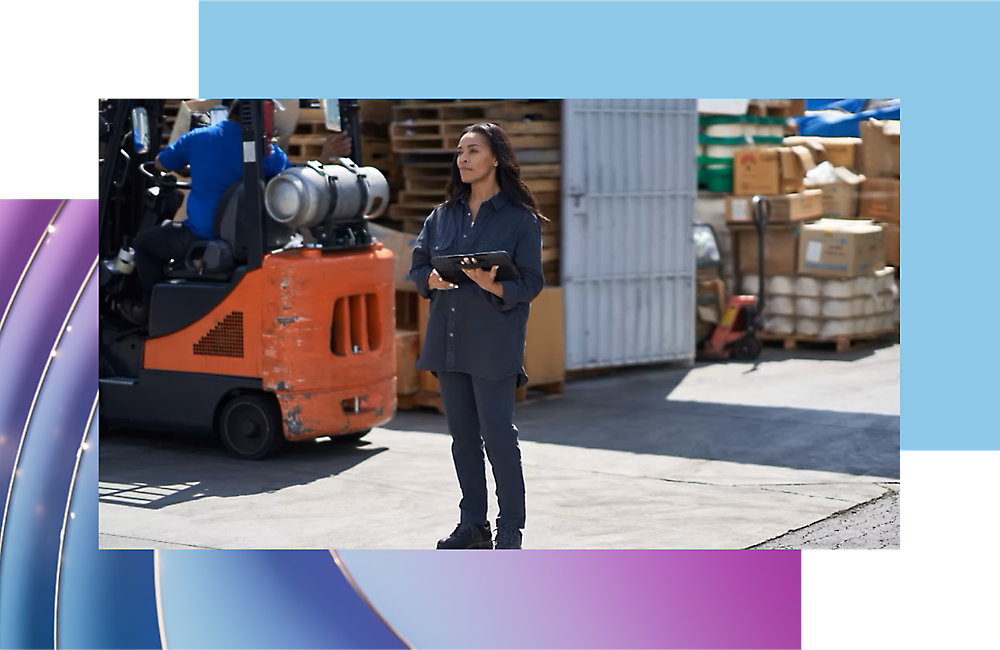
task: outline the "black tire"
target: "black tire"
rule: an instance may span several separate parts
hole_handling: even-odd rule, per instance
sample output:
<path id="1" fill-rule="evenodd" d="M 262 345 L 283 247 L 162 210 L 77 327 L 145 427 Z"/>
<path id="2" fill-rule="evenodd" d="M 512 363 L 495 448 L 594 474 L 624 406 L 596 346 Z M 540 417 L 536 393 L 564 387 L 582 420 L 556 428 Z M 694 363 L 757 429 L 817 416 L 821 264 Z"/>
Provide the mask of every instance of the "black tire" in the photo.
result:
<path id="1" fill-rule="evenodd" d="M 343 444 L 354 444 L 359 441 L 371 431 L 371 429 L 363 430 L 363 431 L 340 435 L 332 437 L 333 441 Z"/>
<path id="2" fill-rule="evenodd" d="M 753 335 L 747 335 L 738 340 L 734 345 L 732 353 L 734 358 L 741 360 L 752 360 L 758 358 L 762 350 L 762 342 Z"/>
<path id="3" fill-rule="evenodd" d="M 273 456 L 278 453 L 284 441 L 284 434 L 280 408 L 271 394 L 254 393 L 236 396 L 224 405 L 219 422 L 219 434 L 225 448 L 232 456 L 244 460 L 259 460 Z"/>

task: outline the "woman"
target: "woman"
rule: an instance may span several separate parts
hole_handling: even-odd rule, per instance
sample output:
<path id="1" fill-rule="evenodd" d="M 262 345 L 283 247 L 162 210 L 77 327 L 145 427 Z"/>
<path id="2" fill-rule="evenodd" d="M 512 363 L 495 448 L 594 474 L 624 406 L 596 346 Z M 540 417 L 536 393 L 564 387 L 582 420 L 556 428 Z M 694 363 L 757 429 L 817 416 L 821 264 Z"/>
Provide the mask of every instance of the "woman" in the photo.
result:
<path id="1" fill-rule="evenodd" d="M 438 542 L 437 549 L 520 548 L 525 518 L 523 471 L 513 413 L 516 389 L 527 382 L 523 359 L 529 304 L 543 287 L 540 221 L 545 221 L 531 193 L 520 179 L 518 163 L 506 134 L 496 124 L 475 124 L 463 130 L 447 190 L 447 200 L 428 216 L 414 248 L 410 275 L 422 296 L 431 300 L 425 339 L 417 367 L 434 372 L 440 382 L 442 399 L 452 440 L 452 454 L 462 494 L 459 523 L 450 536 Z M 465 278 L 456 284 L 442 278 L 431 266 L 432 257 L 467 254 L 472 261 L 475 252 L 506 251 L 519 271 L 519 279 L 496 281 L 497 269 L 464 269 Z M 487 488 L 483 450 L 484 443 L 496 480 L 499 509 L 495 545 L 487 518 Z"/>

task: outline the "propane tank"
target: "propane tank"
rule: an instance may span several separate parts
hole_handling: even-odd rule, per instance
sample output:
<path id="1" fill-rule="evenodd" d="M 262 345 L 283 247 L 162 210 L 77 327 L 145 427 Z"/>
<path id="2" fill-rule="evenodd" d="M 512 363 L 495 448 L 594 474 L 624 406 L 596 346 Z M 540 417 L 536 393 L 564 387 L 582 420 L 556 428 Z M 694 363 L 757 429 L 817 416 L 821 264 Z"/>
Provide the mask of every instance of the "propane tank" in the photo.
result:
<path id="1" fill-rule="evenodd" d="M 305 165 L 288 168 L 270 180 L 265 191 L 265 207 L 272 220 L 294 229 L 317 227 L 325 223 L 354 221 L 364 218 L 370 219 L 379 216 L 387 207 L 389 195 L 389 186 L 382 172 L 373 167 L 359 167 L 347 158 L 341 158 L 339 162 L 324 165 L 316 160 Z"/>

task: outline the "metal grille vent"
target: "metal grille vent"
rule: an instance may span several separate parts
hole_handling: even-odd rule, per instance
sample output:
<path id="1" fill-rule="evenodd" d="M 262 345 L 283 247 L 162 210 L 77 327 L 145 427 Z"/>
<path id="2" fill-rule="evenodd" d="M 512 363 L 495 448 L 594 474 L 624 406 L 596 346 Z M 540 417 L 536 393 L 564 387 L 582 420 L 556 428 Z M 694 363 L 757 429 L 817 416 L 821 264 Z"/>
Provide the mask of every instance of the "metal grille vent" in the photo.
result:
<path id="1" fill-rule="evenodd" d="M 338 356 L 350 356 L 379 350 L 382 344 L 382 324 L 381 311 L 377 294 L 358 294 L 340 298 L 335 301 L 331 335 L 331 351 Z"/>
<path id="2" fill-rule="evenodd" d="M 243 312 L 235 311 L 228 315 L 193 346 L 194 354 L 199 355 L 205 355 L 242 358 L 244 354 L 243 347 Z"/>

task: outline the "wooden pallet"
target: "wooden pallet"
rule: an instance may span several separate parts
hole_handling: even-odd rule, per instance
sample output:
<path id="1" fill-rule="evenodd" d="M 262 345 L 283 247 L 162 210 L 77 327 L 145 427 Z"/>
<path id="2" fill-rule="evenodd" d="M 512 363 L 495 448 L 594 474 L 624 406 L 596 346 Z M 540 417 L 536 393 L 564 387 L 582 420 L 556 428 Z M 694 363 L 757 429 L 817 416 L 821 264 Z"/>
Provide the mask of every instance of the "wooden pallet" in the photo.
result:
<path id="1" fill-rule="evenodd" d="M 826 338 L 801 334 L 784 334 L 760 332 L 756 336 L 763 342 L 781 342 L 785 350 L 795 350 L 804 344 L 808 346 L 835 346 L 836 353 L 840 353 L 875 344 L 888 337 L 899 334 L 898 328 L 872 333 L 847 336 L 839 336 Z"/>
<path id="2" fill-rule="evenodd" d="M 320 159 L 322 152 L 323 146 L 319 145 L 295 143 L 289 143 L 286 148 L 286 154 L 291 162 L 300 163 Z"/>
<path id="3" fill-rule="evenodd" d="M 393 107 L 393 121 L 416 120 L 462 120 L 468 123 L 485 120 L 500 121 L 505 120 L 514 121 L 528 119 L 558 120 L 561 116 L 561 101 L 555 100 L 470 100 L 450 101 L 428 100 L 412 100 Z"/>
<path id="4" fill-rule="evenodd" d="M 443 415 L 444 411 L 440 393 L 436 393 L 427 391 L 423 391 L 408 395 L 397 395 L 397 410 L 432 409 Z"/>
<path id="5" fill-rule="evenodd" d="M 550 163 L 546 164 L 523 164 L 520 168 L 520 174 L 522 179 L 551 178 L 560 179 L 562 175 L 562 167 L 560 163 Z"/>
<path id="6" fill-rule="evenodd" d="M 414 169 L 450 169 L 455 163 L 454 152 L 450 151 L 433 151 L 429 152 L 415 151 L 398 151 L 397 154 L 401 164 Z"/>
<path id="7" fill-rule="evenodd" d="M 399 122 L 409 120 L 476 120 L 485 118 L 486 112 L 485 105 L 480 103 L 460 101 L 456 102 L 435 102 L 406 104 L 393 107 L 393 120 Z"/>
<path id="8" fill-rule="evenodd" d="M 438 121 L 413 121 L 409 122 L 394 122 L 389 129 L 394 151 L 400 152 L 407 151 L 429 153 L 438 151 L 451 153 L 457 146 L 468 122 Z M 558 149 L 561 145 L 561 135 L 548 133 L 518 133 L 508 134 L 512 147 L 517 151 L 539 149 Z"/>
<path id="9" fill-rule="evenodd" d="M 423 224 L 430 212 L 429 210 L 416 210 L 403 207 L 396 205 L 390 205 L 389 211 L 392 218 L 400 222 L 402 232 L 413 234 L 419 234 L 423 228 Z"/>
<path id="10" fill-rule="evenodd" d="M 420 175 L 416 176 L 405 174 L 405 190 L 411 192 L 434 192 L 443 197 L 444 195 L 449 175 L 427 176 Z M 410 170 L 412 172 L 418 170 Z"/>
<path id="11" fill-rule="evenodd" d="M 515 397 L 516 403 L 532 403 L 548 399 L 552 399 L 562 396 L 565 392 L 565 379 L 547 383 L 533 384 L 517 389 Z"/>
<path id="12" fill-rule="evenodd" d="M 440 188 L 435 190 L 408 190 L 400 191 L 398 195 L 398 204 L 404 206 L 416 208 L 425 208 L 428 212 L 445 200 L 445 192 Z"/>
<path id="13" fill-rule="evenodd" d="M 525 183 L 537 199 L 539 194 L 544 193 L 557 193 L 561 192 L 561 178 L 532 178 L 523 178 Z"/>

